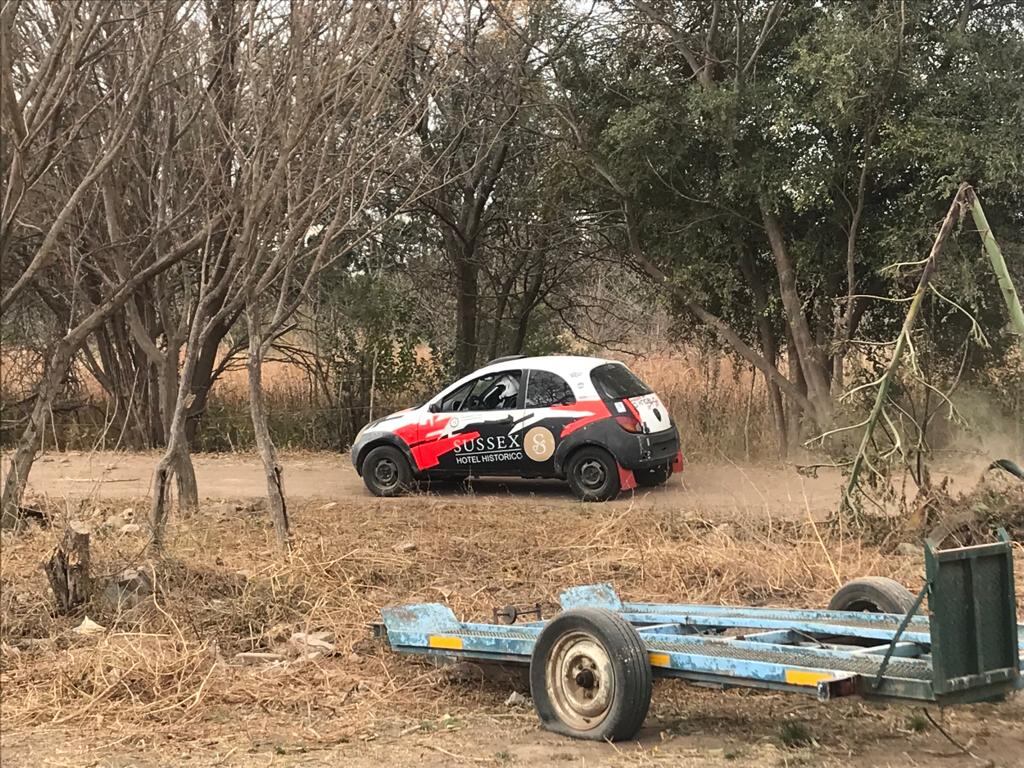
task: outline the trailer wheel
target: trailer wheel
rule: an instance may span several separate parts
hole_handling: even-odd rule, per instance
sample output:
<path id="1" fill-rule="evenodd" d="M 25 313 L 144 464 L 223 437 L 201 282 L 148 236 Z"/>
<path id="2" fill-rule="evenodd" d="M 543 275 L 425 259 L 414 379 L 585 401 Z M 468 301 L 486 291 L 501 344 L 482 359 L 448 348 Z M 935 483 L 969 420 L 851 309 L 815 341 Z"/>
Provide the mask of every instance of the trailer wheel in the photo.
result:
<path id="1" fill-rule="evenodd" d="M 652 689 L 652 672 L 645 645 L 636 630 L 616 612 L 598 608 L 582 608 L 564 612 L 548 623 L 539 636 L 531 659 L 530 672 L 531 694 L 542 725 L 548 730 L 578 739 L 619 741 L 632 738 L 642 725 L 650 705 Z"/>
<path id="2" fill-rule="evenodd" d="M 829 610 L 876 613 L 907 614 L 914 606 L 917 597 L 895 580 L 885 577 L 862 577 L 847 582 L 834 594 L 828 605 Z"/>

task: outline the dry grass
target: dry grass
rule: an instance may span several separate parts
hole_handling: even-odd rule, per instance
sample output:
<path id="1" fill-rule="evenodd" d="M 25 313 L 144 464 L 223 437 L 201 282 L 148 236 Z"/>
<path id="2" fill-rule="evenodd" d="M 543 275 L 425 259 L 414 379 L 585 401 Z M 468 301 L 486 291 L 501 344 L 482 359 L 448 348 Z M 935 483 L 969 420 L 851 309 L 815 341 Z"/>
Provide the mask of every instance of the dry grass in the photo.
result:
<path id="1" fill-rule="evenodd" d="M 763 379 L 725 356 L 703 355 L 691 349 L 651 355 L 626 362 L 662 396 L 683 430 L 685 452 L 693 458 L 726 456 L 738 460 L 775 458 L 778 448 L 765 396 Z M 295 448 L 337 448 L 332 430 L 327 427 L 338 414 L 328 408 L 300 365 L 272 360 L 264 365 L 263 379 L 271 417 L 271 428 L 280 446 Z M 212 388 L 198 446 L 200 450 L 246 450 L 253 445 L 245 372 L 241 362 L 225 371 Z M 105 429 L 104 419 L 109 410 L 101 387 L 82 365 L 74 372 L 81 384 L 78 396 L 88 407 L 69 414 L 57 414 L 50 429 L 59 449 L 91 449 L 106 432 L 115 439 L 121 428 Z M 20 375 L 0 380 L 0 403 L 13 403 L 28 395 L 26 387 L 38 373 L 38 361 L 21 351 L 0 351 L 0 360 L 18 360 Z M 393 398 L 377 398 L 376 416 L 408 405 L 423 394 L 409 392 Z"/>
<path id="2" fill-rule="evenodd" d="M 764 378 L 747 366 L 738 365 L 732 358 L 722 355 L 705 355 L 693 350 L 681 350 L 674 353 L 652 355 L 630 362 L 630 367 L 655 390 L 668 406 L 678 424 L 682 425 L 682 437 L 686 454 L 694 458 L 725 456 L 737 460 L 773 458 L 778 455 L 778 440 L 766 397 Z"/>
<path id="3" fill-rule="evenodd" d="M 296 510 L 297 547 L 287 559 L 271 551 L 272 533 L 262 513 L 219 507 L 176 522 L 167 560 L 155 564 L 158 598 L 119 615 L 97 604 L 86 613 L 109 631 L 87 638 L 72 632 L 83 616 L 61 618 L 50 615 L 51 599 L 39 565 L 59 537 L 59 529 L 32 530 L 17 537 L 4 534 L 0 602 L 4 729 L 8 732 L 47 724 L 101 723 L 129 735 L 154 728 L 175 734 L 208 735 L 254 717 L 331 722 L 332 739 L 351 739 L 389 718 L 434 718 L 463 706 L 499 707 L 508 687 L 461 681 L 420 661 L 397 657 L 369 637 L 368 624 L 378 620 L 380 606 L 409 601 L 445 601 L 462 617 L 489 620 L 492 606 L 539 599 L 553 605 L 561 587 L 610 580 L 625 596 L 644 599 L 803 606 L 824 605 L 839 580 L 871 573 L 891 575 L 916 588 L 920 567 L 914 559 L 888 556 L 855 542 L 829 541 L 827 555 L 815 531 L 791 524 L 766 528 L 738 520 L 717 524 L 683 513 L 600 506 L 550 509 L 533 503 L 481 499 L 475 507 L 423 497 L 396 504 L 373 502 Z M 242 651 L 275 651 L 294 632 L 325 630 L 334 633 L 339 651 L 334 656 L 245 666 L 234 658 Z M 98 531 L 94 536 L 94 563 L 108 573 L 137 562 L 142 538 Z M 96 520 L 116 510 L 94 509 Z"/>
<path id="4" fill-rule="evenodd" d="M 690 459 L 775 460 L 779 452 L 778 437 L 766 396 L 764 377 L 727 355 L 702 352 L 695 348 L 678 348 L 668 352 L 655 352 L 636 357 L 619 355 L 665 400 L 681 430 L 684 451 Z M 1024 449 L 1020 364 L 1012 356 L 1003 369 L 988 370 L 981 382 L 960 388 L 954 398 L 970 425 L 954 424 L 943 411 L 931 419 L 932 448 L 1012 456 Z M 330 408 L 301 365 L 277 360 L 265 362 L 263 378 L 270 415 L 270 427 L 280 448 L 342 450 L 360 424 L 341 424 L 339 408 Z M 249 450 L 254 445 L 244 365 L 241 359 L 223 373 L 213 387 L 195 449 L 205 451 Z M 75 399 L 85 407 L 54 414 L 46 436 L 60 449 L 87 450 L 110 447 L 122 427 L 105 423 L 111 411 L 101 387 L 81 364 L 75 368 Z M 0 411 L 27 397 L 40 368 L 40 361 L 27 350 L 0 350 Z M 406 407 L 429 393 L 408 391 L 376 398 L 374 416 Z M 425 348 L 418 354 L 426 382 L 436 379 Z M 854 424 L 861 416 L 849 413 L 839 419 Z M 14 416 L 3 414 L 3 418 L 14 424 Z M 14 435 L 0 432 L 0 438 L 11 439 Z"/>

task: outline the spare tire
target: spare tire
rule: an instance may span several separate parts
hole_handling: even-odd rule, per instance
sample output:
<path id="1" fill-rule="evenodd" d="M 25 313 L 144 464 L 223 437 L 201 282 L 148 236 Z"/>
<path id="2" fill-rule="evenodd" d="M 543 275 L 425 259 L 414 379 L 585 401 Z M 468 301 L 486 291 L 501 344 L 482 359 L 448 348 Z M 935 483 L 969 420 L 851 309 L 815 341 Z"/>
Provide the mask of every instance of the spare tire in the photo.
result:
<path id="1" fill-rule="evenodd" d="M 905 615 L 913 609 L 917 597 L 901 584 L 890 578 L 870 576 L 854 579 L 843 585 L 832 597 L 828 606 L 829 610 L 856 612 L 884 613 Z"/>

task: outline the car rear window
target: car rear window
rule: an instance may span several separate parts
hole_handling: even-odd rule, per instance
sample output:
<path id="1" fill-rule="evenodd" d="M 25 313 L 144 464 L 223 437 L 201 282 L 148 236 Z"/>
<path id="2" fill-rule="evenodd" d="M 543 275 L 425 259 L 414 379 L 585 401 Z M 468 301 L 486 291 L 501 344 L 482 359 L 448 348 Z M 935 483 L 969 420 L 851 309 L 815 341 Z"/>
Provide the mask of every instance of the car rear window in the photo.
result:
<path id="1" fill-rule="evenodd" d="M 604 399 L 613 400 L 620 400 L 650 394 L 652 390 L 641 380 L 627 368 L 623 365 L 614 363 L 599 365 L 591 371 L 591 379 L 598 392 Z"/>

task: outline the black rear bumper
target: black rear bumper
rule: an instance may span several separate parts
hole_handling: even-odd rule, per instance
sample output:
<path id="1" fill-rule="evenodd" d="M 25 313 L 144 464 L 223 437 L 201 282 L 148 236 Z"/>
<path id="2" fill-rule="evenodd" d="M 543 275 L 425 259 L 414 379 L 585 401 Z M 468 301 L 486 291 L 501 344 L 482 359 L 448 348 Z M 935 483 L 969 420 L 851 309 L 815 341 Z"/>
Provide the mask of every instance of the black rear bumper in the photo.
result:
<path id="1" fill-rule="evenodd" d="M 629 470 L 645 469 L 664 465 L 674 461 L 680 450 L 680 442 L 677 428 L 673 425 L 669 429 L 651 434 L 635 434 L 619 429 L 621 434 L 612 439 L 609 448 L 621 466 Z"/>

